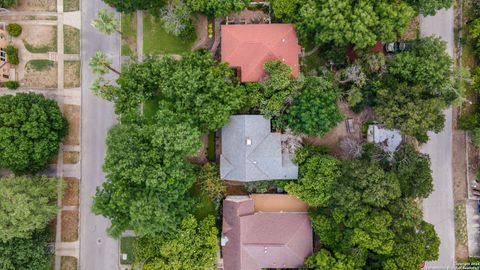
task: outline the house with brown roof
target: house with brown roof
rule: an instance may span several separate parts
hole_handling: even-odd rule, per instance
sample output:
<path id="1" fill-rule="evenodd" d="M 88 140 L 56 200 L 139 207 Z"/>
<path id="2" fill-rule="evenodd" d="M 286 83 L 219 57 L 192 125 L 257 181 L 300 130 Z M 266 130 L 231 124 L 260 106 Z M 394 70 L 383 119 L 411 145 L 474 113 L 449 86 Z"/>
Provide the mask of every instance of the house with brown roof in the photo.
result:
<path id="1" fill-rule="evenodd" d="M 300 73 L 299 66 L 299 58 L 301 51 L 293 24 L 241 24 L 237 25 L 221 25 L 221 54 L 222 62 L 226 62 L 233 68 L 237 70 L 241 82 L 258 82 L 265 76 L 264 63 L 269 60 L 279 60 L 290 66 L 292 72 L 292 76 L 295 77 Z"/>
<path id="2" fill-rule="evenodd" d="M 223 209 L 222 248 L 222 256 L 224 269 L 233 270 L 259 270 L 263 268 L 295 268 L 302 267 L 306 257 L 313 253 L 313 232 L 307 212 L 307 205 L 295 197 L 284 194 L 257 194 L 249 196 L 229 196 L 224 200 Z"/>

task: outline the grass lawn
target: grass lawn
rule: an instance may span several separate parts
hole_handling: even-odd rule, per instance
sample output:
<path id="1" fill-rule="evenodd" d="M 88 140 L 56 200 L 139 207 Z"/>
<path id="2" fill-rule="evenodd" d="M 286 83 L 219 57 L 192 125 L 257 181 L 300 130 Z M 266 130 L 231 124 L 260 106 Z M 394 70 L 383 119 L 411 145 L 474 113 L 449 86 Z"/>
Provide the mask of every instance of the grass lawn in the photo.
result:
<path id="1" fill-rule="evenodd" d="M 133 247 L 133 243 L 135 239 L 135 237 L 122 237 L 120 240 L 120 260 L 121 264 L 131 264 L 134 262 L 135 256 L 134 258 Z M 127 257 L 124 261 L 123 257 L 123 254 L 127 254 Z"/>
<path id="2" fill-rule="evenodd" d="M 64 87 L 67 88 L 71 88 L 80 87 L 80 73 L 81 65 L 80 61 L 65 61 L 64 64 Z"/>
<path id="3" fill-rule="evenodd" d="M 55 65 L 54 61 L 48 60 L 32 60 L 27 63 L 27 66 L 37 71 L 44 71 L 49 69 L 55 66 Z"/>
<path id="4" fill-rule="evenodd" d="M 63 0 L 64 2 L 64 10 L 65 12 L 74 11 L 78 11 L 79 9 L 79 0 Z"/>
<path id="5" fill-rule="evenodd" d="M 64 27 L 64 50 L 65 54 L 79 54 L 80 52 L 80 31 L 76 28 L 66 25 Z"/>
<path id="6" fill-rule="evenodd" d="M 199 220 L 203 219 L 209 215 L 212 215 L 216 217 L 218 216 L 218 214 L 215 208 L 215 203 L 211 200 L 207 196 L 203 195 L 198 186 L 199 185 L 195 185 L 192 191 L 191 191 L 193 196 L 197 197 L 199 199 L 198 208 L 194 211 L 193 215 Z"/>
<path id="7" fill-rule="evenodd" d="M 177 37 L 171 35 L 165 32 L 161 26 L 161 22 L 154 17 L 150 15 L 146 14 L 143 19 L 144 27 L 143 25 L 144 37 L 144 44 L 143 46 L 144 54 L 150 54 L 154 55 L 163 54 L 179 54 L 190 51 L 194 40 L 188 41 L 183 40 Z"/>
<path id="8" fill-rule="evenodd" d="M 61 270 L 77 270 L 77 263 L 78 263 L 76 258 L 75 257 L 67 256 L 62 256 L 61 259 Z"/>
<path id="9" fill-rule="evenodd" d="M 136 29 L 137 25 L 136 24 L 136 13 L 124 14 L 122 12 L 121 19 L 122 44 L 122 56 L 129 56 L 134 57 L 136 50 L 136 41 L 137 43 L 136 34 L 137 36 Z"/>

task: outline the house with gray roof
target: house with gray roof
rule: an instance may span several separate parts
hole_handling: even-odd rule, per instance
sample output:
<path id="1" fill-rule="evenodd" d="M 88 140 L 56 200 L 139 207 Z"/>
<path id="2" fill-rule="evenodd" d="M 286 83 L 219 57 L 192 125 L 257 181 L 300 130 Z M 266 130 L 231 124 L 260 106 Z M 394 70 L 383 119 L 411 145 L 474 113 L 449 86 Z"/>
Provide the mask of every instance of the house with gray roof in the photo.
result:
<path id="1" fill-rule="evenodd" d="M 231 117 L 229 124 L 222 128 L 222 152 L 220 158 L 220 173 L 221 179 L 247 182 L 251 181 L 268 180 L 298 179 L 298 166 L 293 163 L 294 154 L 282 150 L 282 145 L 281 134 L 272 132 L 270 120 L 261 115 L 236 115 Z"/>
<path id="2" fill-rule="evenodd" d="M 305 258 L 313 253 L 313 230 L 307 212 L 307 205 L 295 197 L 284 194 L 263 194 L 258 197 L 250 196 L 229 196 L 224 200 L 223 209 L 223 222 L 221 243 L 222 247 L 222 261 L 224 269 L 233 270 L 259 270 L 265 268 L 298 268 L 303 266 Z"/>

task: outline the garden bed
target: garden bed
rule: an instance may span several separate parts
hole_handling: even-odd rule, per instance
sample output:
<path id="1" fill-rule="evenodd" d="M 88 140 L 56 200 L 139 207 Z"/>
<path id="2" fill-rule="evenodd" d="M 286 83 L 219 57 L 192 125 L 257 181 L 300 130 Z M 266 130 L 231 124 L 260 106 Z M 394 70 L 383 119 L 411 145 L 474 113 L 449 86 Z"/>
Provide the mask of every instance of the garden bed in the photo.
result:
<path id="1" fill-rule="evenodd" d="M 61 241 L 66 242 L 71 242 L 76 241 L 78 240 L 78 236 L 79 212 L 75 210 L 73 211 L 68 210 L 64 210 L 63 212 L 62 210 L 61 231 Z"/>
<path id="2" fill-rule="evenodd" d="M 32 53 L 40 53 L 57 52 L 57 26 L 32 25 L 22 25 L 23 29 L 22 33 L 20 37 L 23 41 L 26 49 Z"/>
<path id="3" fill-rule="evenodd" d="M 78 206 L 79 204 L 79 180 L 76 178 L 66 177 L 64 178 L 65 188 L 64 195 L 62 199 L 62 205 L 67 206 Z"/>
<path id="4" fill-rule="evenodd" d="M 133 249 L 133 244 L 135 240 L 135 237 L 122 237 L 120 240 L 120 263 L 125 265 L 129 265 L 133 263 L 135 259 Z M 124 261 L 123 257 L 123 253 L 127 255 L 127 257 Z"/>
<path id="5" fill-rule="evenodd" d="M 80 135 L 80 115 L 81 113 L 80 106 L 74 105 L 64 104 L 66 105 L 63 105 L 64 116 L 65 116 L 69 124 L 69 130 L 67 135 L 65 138 L 63 143 L 66 145 L 79 145 L 80 143 L 79 137 Z"/>
<path id="6" fill-rule="evenodd" d="M 57 10 L 57 1 L 55 0 L 17 0 L 17 4 L 13 9 L 13 10 L 20 11 L 46 11 L 53 12 Z M 63 0 L 58 0 L 61 1 Z"/>
<path id="7" fill-rule="evenodd" d="M 67 54 L 79 54 L 80 52 L 80 30 L 74 27 L 66 25 L 64 25 L 64 53 Z"/>
<path id="8" fill-rule="evenodd" d="M 80 72 L 81 66 L 80 61 L 65 61 L 64 64 L 64 88 L 76 88 L 80 87 Z"/>
<path id="9" fill-rule="evenodd" d="M 21 80 L 21 84 L 27 87 L 50 88 L 58 88 L 57 63 L 49 60 L 31 60 L 26 64 L 25 71 L 25 77 Z"/>
<path id="10" fill-rule="evenodd" d="M 123 56 L 127 56 L 134 57 L 137 53 L 136 46 L 137 48 L 137 33 L 136 29 L 137 25 L 137 18 L 135 13 L 126 14 L 122 12 L 121 21 L 122 43 L 121 51 Z"/>

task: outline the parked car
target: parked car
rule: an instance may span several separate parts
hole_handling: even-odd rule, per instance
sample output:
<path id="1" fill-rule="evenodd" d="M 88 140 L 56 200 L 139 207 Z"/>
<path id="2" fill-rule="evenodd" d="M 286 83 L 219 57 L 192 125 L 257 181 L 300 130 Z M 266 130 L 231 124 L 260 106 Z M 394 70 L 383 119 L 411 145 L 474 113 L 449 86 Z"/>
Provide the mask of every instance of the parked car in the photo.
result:
<path id="1" fill-rule="evenodd" d="M 409 50 L 412 48 L 412 44 L 408 42 L 404 42 L 400 41 L 398 42 L 393 42 L 385 43 L 384 45 L 384 49 L 386 53 L 395 53 L 403 51 Z"/>

